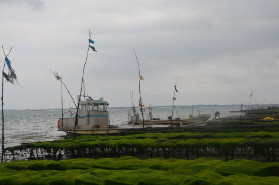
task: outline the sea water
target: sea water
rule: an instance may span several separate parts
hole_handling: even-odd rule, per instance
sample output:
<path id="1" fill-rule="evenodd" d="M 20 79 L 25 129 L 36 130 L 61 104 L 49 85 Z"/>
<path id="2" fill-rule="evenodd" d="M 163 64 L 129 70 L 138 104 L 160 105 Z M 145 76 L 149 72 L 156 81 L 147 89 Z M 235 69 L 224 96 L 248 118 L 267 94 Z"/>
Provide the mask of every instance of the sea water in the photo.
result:
<path id="1" fill-rule="evenodd" d="M 61 115 L 61 110 L 56 109 L 46 110 L 4 110 L 5 125 L 4 129 L 5 141 L 5 148 L 7 147 L 19 145 L 23 143 L 26 143 L 42 141 L 48 141 L 62 139 L 66 134 L 65 132 L 57 130 L 57 122 Z M 213 116 L 216 111 L 220 112 L 221 117 L 233 116 L 235 114 L 229 111 L 235 111 L 240 110 L 240 105 L 229 105 L 225 106 L 209 105 L 201 105 L 197 106 L 178 106 L 173 109 L 173 117 L 180 117 L 181 119 L 188 118 L 191 113 L 193 116 L 197 116 L 199 114 L 211 114 L 213 118 Z M 110 123 L 112 125 L 117 125 L 122 128 L 129 127 L 131 126 L 127 124 L 128 118 L 128 112 L 130 108 L 115 107 L 111 107 L 107 110 L 109 111 Z M 153 117 L 163 119 L 167 119 L 172 113 L 172 106 L 166 106 L 164 107 L 153 107 Z M 0 131 L 2 128 L 2 123 L 0 118 Z M 2 141 L 2 134 L 0 134 L 0 144 Z"/>

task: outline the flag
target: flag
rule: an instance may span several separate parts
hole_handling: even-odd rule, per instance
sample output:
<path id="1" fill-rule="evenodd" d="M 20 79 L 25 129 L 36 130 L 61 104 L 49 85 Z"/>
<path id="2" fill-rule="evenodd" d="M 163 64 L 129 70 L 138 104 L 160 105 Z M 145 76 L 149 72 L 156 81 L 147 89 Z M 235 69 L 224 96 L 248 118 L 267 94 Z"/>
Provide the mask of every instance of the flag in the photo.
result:
<path id="1" fill-rule="evenodd" d="M 95 42 L 90 38 L 88 39 L 90 43 L 94 44 Z"/>
<path id="2" fill-rule="evenodd" d="M 9 75 L 8 75 L 4 72 L 2 72 L 2 74 L 6 80 L 7 81 L 13 84 L 13 82 Z"/>
<path id="3" fill-rule="evenodd" d="M 17 83 L 17 78 L 16 74 L 14 70 L 11 66 L 11 62 L 9 58 L 6 56 L 5 59 L 6 63 L 8 67 L 8 74 L 4 72 L 2 74 L 7 81 L 8 82 L 12 83 L 13 85 L 15 80 Z"/>
<path id="4" fill-rule="evenodd" d="M 11 65 L 11 61 L 6 54 L 5 57 L 5 61 L 8 67 L 8 72 L 6 72 L 8 73 L 4 72 L 4 68 L 3 67 L 2 78 L 3 76 L 6 80 L 6 81 L 11 83 L 14 84 L 15 80 L 18 84 L 17 77 L 17 76 L 14 69 L 13 69 Z M 5 52 L 3 53 L 5 54 Z M 4 48 L 3 49 L 4 51 Z"/>
<path id="5" fill-rule="evenodd" d="M 175 87 L 175 91 L 178 92 L 176 85 L 173 87 Z"/>
<path id="6" fill-rule="evenodd" d="M 14 83 L 14 79 L 18 84 L 17 77 L 17 76 L 13 68 L 10 69 L 8 74 L 12 82 L 10 82 L 14 84 L 13 81 Z"/>
<path id="7" fill-rule="evenodd" d="M 139 79 L 142 80 L 144 80 L 144 78 L 140 75 L 139 74 Z"/>
<path id="8" fill-rule="evenodd" d="M 6 57 L 5 56 L 5 60 L 9 68 L 10 70 L 11 68 L 11 61 Z"/>
<path id="9" fill-rule="evenodd" d="M 96 42 L 90 38 L 88 39 L 89 43 L 89 46 L 93 51 L 97 52 L 97 51 L 94 46 L 90 45 L 90 44 L 94 44 Z"/>
<path id="10" fill-rule="evenodd" d="M 97 50 L 95 49 L 96 48 L 90 45 L 89 46 L 93 51 L 97 52 Z"/>

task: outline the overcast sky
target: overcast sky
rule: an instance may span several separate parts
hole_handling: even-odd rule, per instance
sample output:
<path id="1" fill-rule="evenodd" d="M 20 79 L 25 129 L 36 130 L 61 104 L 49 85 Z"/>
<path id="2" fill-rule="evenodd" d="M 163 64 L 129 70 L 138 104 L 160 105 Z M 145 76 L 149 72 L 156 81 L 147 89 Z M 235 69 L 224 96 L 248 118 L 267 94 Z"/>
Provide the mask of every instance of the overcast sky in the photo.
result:
<path id="1" fill-rule="evenodd" d="M 91 31 L 97 52 L 90 51 L 85 73 L 86 93 L 96 99 L 102 97 L 109 102 L 111 106 L 131 106 L 130 91 L 134 91 L 134 102 L 138 104 L 138 75 L 136 59 L 133 53 L 133 47 L 139 59 L 142 76 L 142 96 L 145 105 L 168 105 L 172 104 L 173 87 L 176 82 L 178 91 L 176 105 L 207 104 L 248 104 L 250 94 L 253 89 L 252 102 L 261 104 L 266 103 L 279 103 L 279 0 L 273 0 L 162 0 L 120 0 L 116 1 L 100 0 L 0 0 L 0 44 L 4 46 L 7 52 L 12 45 L 12 52 L 9 57 L 18 76 L 20 86 L 5 83 L 4 96 L 5 108 L 14 109 L 20 109 L 55 108 L 60 107 L 60 85 L 49 70 L 54 70 L 62 76 L 65 83 L 75 98 L 79 93 L 82 70 L 88 46 L 89 28 Z M 64 89 L 64 97 L 65 107 L 74 106 L 69 96 Z M 0 66 L 4 61 L 4 55 L 0 51 Z"/>

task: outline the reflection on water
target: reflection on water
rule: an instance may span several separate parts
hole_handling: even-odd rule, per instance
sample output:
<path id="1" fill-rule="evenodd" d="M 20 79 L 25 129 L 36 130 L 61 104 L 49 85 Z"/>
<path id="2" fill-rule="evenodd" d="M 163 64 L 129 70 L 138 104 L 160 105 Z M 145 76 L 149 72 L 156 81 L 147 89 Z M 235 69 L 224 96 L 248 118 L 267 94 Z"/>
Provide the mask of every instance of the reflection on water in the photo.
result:
<path id="1" fill-rule="evenodd" d="M 5 113 L 5 147 L 13 146 L 18 145 L 22 143 L 27 143 L 41 141 L 46 141 L 55 140 L 63 138 L 66 134 L 63 132 L 57 130 L 57 121 L 60 116 L 61 118 L 61 110 L 6 110 Z M 194 115 L 198 115 L 198 111 L 201 111 L 201 114 L 212 114 L 217 110 L 221 113 L 221 117 L 225 117 L 233 115 L 228 111 L 236 110 L 240 110 L 240 106 L 196 106 L 192 107 L 177 107 L 174 113 L 174 117 L 187 118 L 193 112 Z M 129 108 L 109 108 L 110 122 L 111 125 L 117 125 L 120 127 L 128 127 L 127 120 L 128 122 L 128 114 Z M 167 119 L 167 117 L 171 115 L 171 107 L 155 107 L 153 110 L 153 117 L 158 117 L 162 119 Z M 0 138 L 2 139 L 2 135 Z"/>

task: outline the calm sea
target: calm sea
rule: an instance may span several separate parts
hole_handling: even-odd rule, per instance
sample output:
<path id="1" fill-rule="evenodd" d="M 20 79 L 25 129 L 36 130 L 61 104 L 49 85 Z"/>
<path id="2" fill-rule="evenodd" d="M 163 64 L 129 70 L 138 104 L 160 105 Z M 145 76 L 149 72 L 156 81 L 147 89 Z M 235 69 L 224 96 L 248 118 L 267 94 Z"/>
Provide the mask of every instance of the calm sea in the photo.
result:
<path id="1" fill-rule="evenodd" d="M 4 112 L 5 122 L 5 147 L 19 145 L 22 143 L 27 143 L 41 141 L 49 141 L 53 140 L 62 139 L 66 134 L 63 132 L 57 130 L 57 121 L 60 116 L 61 118 L 61 110 L 7 110 Z M 213 115 L 214 111 L 219 111 L 222 117 L 232 116 L 236 114 L 229 111 L 235 111 L 240 110 L 240 106 L 238 105 L 216 106 L 218 105 L 206 106 L 202 105 L 200 106 L 182 106 L 176 107 L 176 110 L 174 110 L 174 117 L 187 118 L 189 117 L 189 114 L 198 115 L 200 110 L 200 114 L 209 114 Z M 130 127 L 127 123 L 128 119 L 128 114 L 129 108 L 109 108 L 110 120 L 111 125 L 117 125 L 120 127 Z M 167 119 L 167 117 L 171 115 L 171 107 L 155 107 L 153 110 L 153 117 L 157 117 L 163 119 Z M 2 130 L 2 123 L 0 119 L 1 128 Z M 2 139 L 2 136 L 0 132 L 0 139 Z"/>

